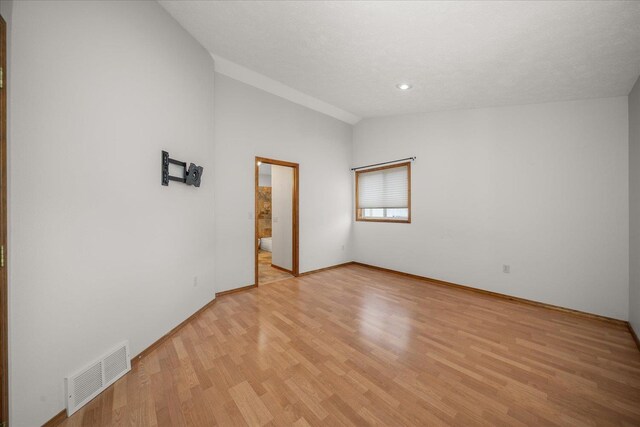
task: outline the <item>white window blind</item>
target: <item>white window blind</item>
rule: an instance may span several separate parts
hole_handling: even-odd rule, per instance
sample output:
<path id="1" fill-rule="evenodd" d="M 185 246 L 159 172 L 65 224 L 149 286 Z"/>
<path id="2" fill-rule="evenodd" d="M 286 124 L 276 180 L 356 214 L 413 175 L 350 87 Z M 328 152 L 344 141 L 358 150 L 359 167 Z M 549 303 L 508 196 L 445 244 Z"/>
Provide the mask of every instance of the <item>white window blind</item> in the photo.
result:
<path id="1" fill-rule="evenodd" d="M 408 168 L 407 164 L 396 167 L 377 170 L 369 172 L 365 171 L 358 173 L 358 209 L 364 209 L 387 208 L 408 208 L 409 187 Z"/>

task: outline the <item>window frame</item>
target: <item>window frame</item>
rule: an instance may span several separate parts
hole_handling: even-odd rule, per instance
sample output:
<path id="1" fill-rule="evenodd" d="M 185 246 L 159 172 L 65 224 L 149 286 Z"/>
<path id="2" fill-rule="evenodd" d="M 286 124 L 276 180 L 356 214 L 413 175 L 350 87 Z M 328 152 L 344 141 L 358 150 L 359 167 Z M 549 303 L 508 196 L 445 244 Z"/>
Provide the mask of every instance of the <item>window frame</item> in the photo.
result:
<path id="1" fill-rule="evenodd" d="M 407 224 L 411 222 L 411 162 L 405 162 L 396 164 L 361 170 L 357 170 L 355 173 L 355 220 L 365 222 L 403 223 Z M 407 167 L 407 173 L 408 185 L 407 189 L 408 193 L 407 204 L 407 208 L 408 214 L 406 219 L 382 218 L 367 218 L 362 216 L 362 210 L 359 206 L 359 178 L 361 174 L 393 168 L 398 168 L 401 167 Z"/>

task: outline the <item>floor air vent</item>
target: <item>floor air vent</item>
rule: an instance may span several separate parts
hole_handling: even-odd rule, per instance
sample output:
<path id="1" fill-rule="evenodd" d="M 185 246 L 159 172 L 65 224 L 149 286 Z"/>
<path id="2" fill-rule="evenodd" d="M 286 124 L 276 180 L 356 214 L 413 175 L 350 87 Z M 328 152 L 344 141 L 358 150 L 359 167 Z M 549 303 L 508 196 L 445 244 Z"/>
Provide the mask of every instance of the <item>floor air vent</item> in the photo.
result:
<path id="1" fill-rule="evenodd" d="M 68 417 L 87 403 L 131 369 L 130 360 L 129 346 L 128 342 L 124 342 L 108 353 L 88 366 L 65 379 L 67 410 Z"/>

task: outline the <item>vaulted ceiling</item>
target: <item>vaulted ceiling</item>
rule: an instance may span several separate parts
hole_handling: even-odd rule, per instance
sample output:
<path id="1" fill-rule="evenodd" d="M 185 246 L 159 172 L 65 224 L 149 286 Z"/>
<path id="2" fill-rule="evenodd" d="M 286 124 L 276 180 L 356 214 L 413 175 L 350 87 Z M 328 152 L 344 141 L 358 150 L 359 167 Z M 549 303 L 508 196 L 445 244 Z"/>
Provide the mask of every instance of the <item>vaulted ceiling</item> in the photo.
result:
<path id="1" fill-rule="evenodd" d="M 391 115 L 441 110 L 627 95 L 640 72 L 640 2 L 558 2 L 542 1 L 520 2 L 495 2 L 301 1 L 293 2 L 161 1 L 166 10 L 212 53 L 360 117 Z M 413 84 L 411 91 L 399 91 L 395 85 L 402 82 Z"/>

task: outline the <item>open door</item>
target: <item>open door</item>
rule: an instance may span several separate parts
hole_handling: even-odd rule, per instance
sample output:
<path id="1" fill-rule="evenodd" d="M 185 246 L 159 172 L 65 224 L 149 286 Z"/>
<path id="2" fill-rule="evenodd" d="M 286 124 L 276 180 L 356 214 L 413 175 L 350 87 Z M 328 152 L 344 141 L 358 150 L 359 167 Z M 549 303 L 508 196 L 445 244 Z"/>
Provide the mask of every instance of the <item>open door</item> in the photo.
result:
<path id="1" fill-rule="evenodd" d="M 6 257 L 7 249 L 7 147 L 7 108 L 6 85 L 6 60 L 7 56 L 6 43 L 6 23 L 0 15 L 0 389 L 0 427 L 8 426 L 8 302 Z"/>
<path id="2" fill-rule="evenodd" d="M 255 286 L 292 277 L 299 276 L 299 228 L 298 224 L 299 218 L 298 193 L 299 165 L 295 163 L 259 157 L 255 157 Z M 263 175 L 260 171 L 266 167 L 269 171 L 268 183 L 263 182 Z"/>

